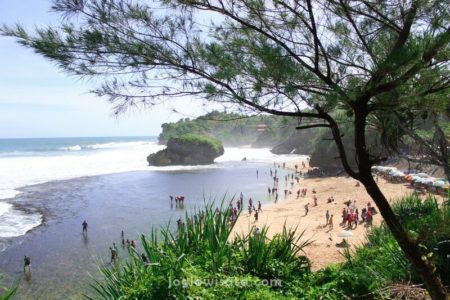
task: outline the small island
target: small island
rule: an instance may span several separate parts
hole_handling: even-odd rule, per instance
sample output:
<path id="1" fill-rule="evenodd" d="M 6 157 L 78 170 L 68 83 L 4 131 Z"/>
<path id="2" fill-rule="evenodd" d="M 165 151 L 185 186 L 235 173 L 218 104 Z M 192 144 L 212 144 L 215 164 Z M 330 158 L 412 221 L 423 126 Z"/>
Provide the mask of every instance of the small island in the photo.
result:
<path id="1" fill-rule="evenodd" d="M 149 165 L 154 166 L 183 165 L 205 165 L 214 163 L 214 159 L 224 154 L 224 149 L 222 143 L 218 140 L 212 137 L 206 135 L 186 134 L 177 137 L 173 137 L 168 140 L 166 148 L 156 153 L 150 154 L 147 158 Z"/>

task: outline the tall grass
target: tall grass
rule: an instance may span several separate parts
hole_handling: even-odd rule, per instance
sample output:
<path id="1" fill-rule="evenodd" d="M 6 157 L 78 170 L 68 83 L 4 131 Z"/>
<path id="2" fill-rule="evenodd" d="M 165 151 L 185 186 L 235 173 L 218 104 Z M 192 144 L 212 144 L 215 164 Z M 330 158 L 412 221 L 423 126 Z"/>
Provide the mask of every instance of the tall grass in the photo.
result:
<path id="1" fill-rule="evenodd" d="M 226 299 L 231 297 L 258 298 L 263 294 L 272 293 L 270 287 L 262 286 L 258 283 L 263 279 L 280 279 L 289 280 L 290 276 L 310 273 L 310 265 L 307 258 L 298 254 L 310 242 L 299 242 L 304 234 L 297 234 L 295 229 L 285 229 L 271 240 L 267 235 L 267 228 L 262 228 L 258 235 L 252 231 L 245 235 L 236 236 L 232 235 L 236 220 L 230 221 L 230 210 L 221 203 L 219 211 L 215 211 L 214 205 L 206 205 L 202 218 L 199 211 L 185 216 L 185 225 L 173 229 L 168 225 L 159 231 L 153 230 L 149 236 L 141 235 L 142 252 L 149 258 L 149 264 L 144 264 L 139 253 L 132 248 L 129 249 L 129 259 L 115 266 L 100 268 L 103 279 L 94 281 L 92 286 L 96 299 L 185 299 L 197 296 L 208 298 L 224 297 Z M 247 286 L 239 286 L 234 283 L 229 286 L 219 286 L 215 285 L 199 287 L 191 284 L 174 284 L 174 282 L 191 282 L 198 279 L 205 280 L 215 279 L 224 280 L 236 279 L 248 281 Z M 94 296 L 85 296 L 89 299 L 94 299 Z M 278 296 L 282 297 L 282 292 L 277 292 Z"/>
<path id="2" fill-rule="evenodd" d="M 308 240 L 301 242 L 305 231 L 297 235 L 297 228 L 289 229 L 284 225 L 282 233 L 275 235 L 271 240 L 267 237 L 268 227 L 263 227 L 259 233 L 255 233 L 254 229 L 248 234 L 244 236 L 237 236 L 236 242 L 243 256 L 242 259 L 243 266 L 247 272 L 265 279 L 273 279 L 275 278 L 284 279 L 289 275 L 293 276 L 310 272 L 310 262 L 306 257 L 298 254 L 306 247 L 312 243 Z"/>
<path id="3" fill-rule="evenodd" d="M 6 287 L 0 286 L 0 300 L 9 300 L 13 298 L 17 290 L 17 286 L 8 288 Z M 2 278 L 2 276 L 0 276 L 0 281 Z"/>
<path id="4" fill-rule="evenodd" d="M 252 230 L 247 234 L 233 236 L 235 221 L 231 221 L 228 206 L 216 213 L 212 205 L 207 205 L 204 211 L 204 218 L 200 220 L 199 212 L 185 216 L 186 225 L 173 230 L 169 225 L 159 231 L 153 230 L 149 236 L 141 236 L 142 250 L 149 259 L 150 264 L 144 264 L 139 253 L 130 247 L 128 259 L 120 264 L 107 268 L 102 268 L 103 279 L 93 282 L 96 299 L 259 299 L 382 299 L 390 297 L 388 286 L 393 283 L 411 282 L 421 284 L 420 279 L 387 228 L 383 226 L 373 227 L 367 234 L 365 243 L 343 253 L 347 260 L 343 263 L 327 267 L 317 272 L 311 273 L 309 260 L 302 254 L 303 249 L 310 244 L 296 228 L 288 229 L 285 225 L 283 231 L 269 239 L 267 227 L 261 228 L 259 232 Z M 450 239 L 450 208 L 445 204 L 439 204 L 432 196 L 425 199 L 412 195 L 400 200 L 392 207 L 410 234 L 428 251 L 435 252 L 432 256 L 444 281 L 450 277 L 449 261 L 435 249 L 439 242 Z M 204 286 L 197 286 L 190 282 L 199 279 L 246 280 L 248 285 L 242 286 L 232 282 L 226 286 L 215 284 Z M 282 287 L 261 286 L 260 281 L 273 279 L 282 280 Z M 173 285 L 174 280 L 187 281 L 185 285 Z"/>

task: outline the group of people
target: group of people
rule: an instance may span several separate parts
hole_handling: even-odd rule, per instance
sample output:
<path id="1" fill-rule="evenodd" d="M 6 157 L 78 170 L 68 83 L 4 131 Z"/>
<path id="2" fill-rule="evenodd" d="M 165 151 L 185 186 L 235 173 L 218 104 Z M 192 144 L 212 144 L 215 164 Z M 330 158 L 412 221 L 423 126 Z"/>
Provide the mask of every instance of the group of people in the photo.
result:
<path id="1" fill-rule="evenodd" d="M 367 207 L 368 208 L 364 207 L 361 211 L 361 215 L 359 215 L 359 211 L 356 205 L 356 200 L 350 201 L 345 202 L 346 206 L 342 211 L 342 221 L 341 226 L 347 226 L 347 229 L 352 229 L 357 227 L 359 223 L 365 223 L 372 226 L 373 215 L 377 213 L 375 207 L 372 206 L 370 202 L 368 202 Z"/>
<path id="2" fill-rule="evenodd" d="M 300 197 L 306 197 L 307 191 L 307 189 L 305 188 L 301 188 L 303 189 L 298 189 L 297 194 L 297 199 Z"/>
<path id="3" fill-rule="evenodd" d="M 180 207 L 184 207 L 184 201 L 185 197 L 181 195 L 176 196 L 174 197 L 171 195 L 169 195 L 170 201 L 171 201 L 171 205 L 173 205 L 173 201 L 175 198 L 175 203 L 177 207 L 180 206 Z"/>

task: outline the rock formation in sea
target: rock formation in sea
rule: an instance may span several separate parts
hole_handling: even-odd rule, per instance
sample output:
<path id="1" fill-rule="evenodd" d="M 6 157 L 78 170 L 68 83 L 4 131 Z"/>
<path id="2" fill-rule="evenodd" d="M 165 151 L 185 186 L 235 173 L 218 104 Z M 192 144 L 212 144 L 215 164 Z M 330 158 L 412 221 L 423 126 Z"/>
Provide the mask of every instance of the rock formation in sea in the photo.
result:
<path id="1" fill-rule="evenodd" d="M 156 153 L 150 154 L 147 158 L 149 165 L 156 166 L 181 165 L 200 165 L 213 164 L 216 157 L 223 155 L 224 151 L 222 143 L 218 140 L 209 136 L 189 134 L 186 134 L 181 136 L 168 139 L 166 148 Z"/>

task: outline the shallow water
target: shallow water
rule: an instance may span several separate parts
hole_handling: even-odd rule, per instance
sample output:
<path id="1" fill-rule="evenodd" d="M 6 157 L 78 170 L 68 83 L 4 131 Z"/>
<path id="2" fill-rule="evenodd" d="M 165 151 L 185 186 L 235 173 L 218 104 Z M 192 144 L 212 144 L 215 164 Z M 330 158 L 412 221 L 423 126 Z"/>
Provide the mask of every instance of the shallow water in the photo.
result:
<path id="1" fill-rule="evenodd" d="M 152 227 L 164 226 L 170 220 L 173 224 L 188 211 L 202 207 L 207 199 L 215 198 L 218 203 L 225 194 L 227 200 L 242 192 L 246 201 L 250 196 L 256 204 L 259 199 L 263 204 L 272 202 L 267 193 L 267 189 L 271 184 L 272 180 L 268 173 L 273 164 L 258 162 L 236 162 L 224 164 L 217 164 L 216 168 L 170 171 L 139 171 L 81 178 L 63 181 L 58 181 L 26 187 L 13 201 L 16 207 L 33 213 L 37 211 L 44 216 L 43 224 L 25 235 L 17 238 L 2 238 L 0 242 L 7 249 L 0 253 L 0 270 L 7 275 L 8 281 L 20 280 L 20 284 L 17 299 L 80 299 L 83 293 L 89 293 L 88 285 L 91 277 L 99 277 L 98 266 L 109 260 L 109 248 L 113 242 L 120 244 L 120 231 L 124 230 L 125 238 L 139 240 L 139 233 L 149 233 Z M 24 278 L 22 267 L 24 254 L 32 257 L 32 278 Z M 169 195 L 184 195 L 186 199 L 184 209 L 170 205 Z M 85 218 L 89 222 L 88 235 L 85 239 L 81 232 L 81 224 Z M 283 179 L 285 172 L 279 168 L 279 177 Z M 119 245 L 119 257 L 125 254 Z M 259 179 L 255 176 L 259 169 Z"/>

